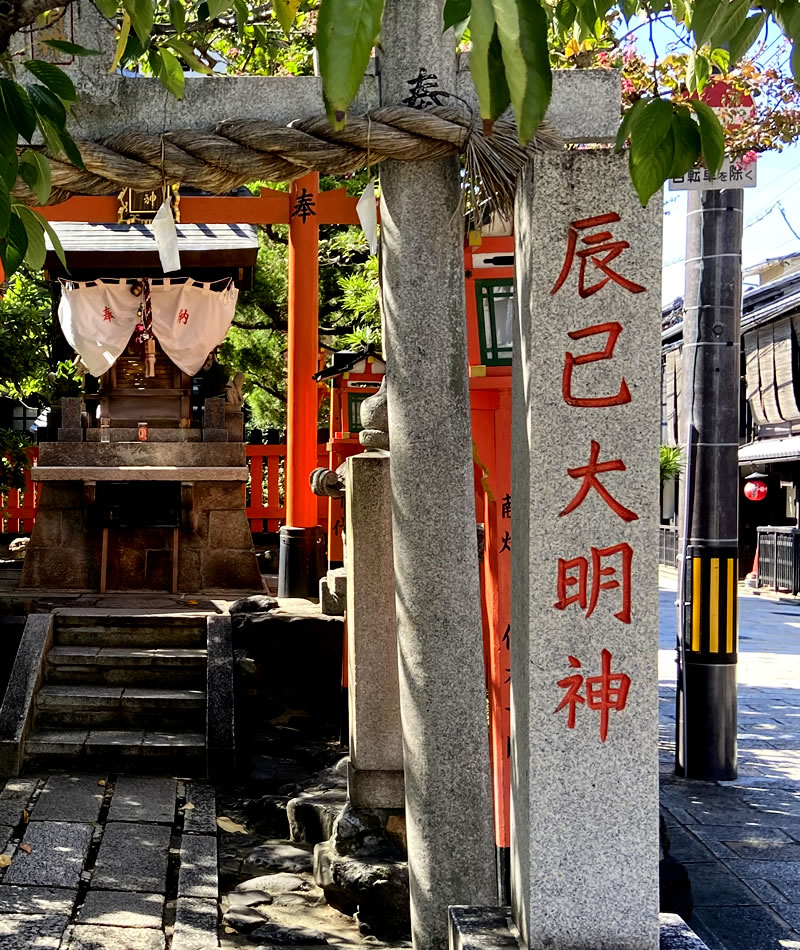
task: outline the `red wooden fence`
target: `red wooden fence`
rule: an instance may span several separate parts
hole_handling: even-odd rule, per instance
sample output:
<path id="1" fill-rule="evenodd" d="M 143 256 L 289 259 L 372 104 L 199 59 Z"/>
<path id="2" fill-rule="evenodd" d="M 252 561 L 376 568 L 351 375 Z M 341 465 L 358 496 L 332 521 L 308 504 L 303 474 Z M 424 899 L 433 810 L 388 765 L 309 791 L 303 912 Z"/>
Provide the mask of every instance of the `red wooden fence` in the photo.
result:
<path id="1" fill-rule="evenodd" d="M 250 469 L 250 479 L 246 486 L 246 509 L 251 528 L 254 532 L 277 531 L 285 519 L 285 478 L 286 444 L 270 445 L 246 445 L 247 463 Z M 38 501 L 38 487 L 27 471 L 24 489 L 0 493 L 0 530 L 5 533 L 28 533 L 33 529 Z M 327 532 L 328 518 L 328 498 L 319 498 L 319 523 Z M 321 446 L 319 465 L 328 467 L 328 455 Z M 38 456 L 38 449 L 32 448 L 29 453 L 34 464 Z"/>
<path id="2" fill-rule="evenodd" d="M 33 529 L 38 501 L 38 487 L 32 480 L 30 470 L 25 474 L 25 485 L 23 489 L 15 489 L 5 493 L 0 493 L 0 531 L 7 533 L 28 533 Z M 34 464 L 38 456 L 38 449 L 33 447 L 27 451 Z"/>

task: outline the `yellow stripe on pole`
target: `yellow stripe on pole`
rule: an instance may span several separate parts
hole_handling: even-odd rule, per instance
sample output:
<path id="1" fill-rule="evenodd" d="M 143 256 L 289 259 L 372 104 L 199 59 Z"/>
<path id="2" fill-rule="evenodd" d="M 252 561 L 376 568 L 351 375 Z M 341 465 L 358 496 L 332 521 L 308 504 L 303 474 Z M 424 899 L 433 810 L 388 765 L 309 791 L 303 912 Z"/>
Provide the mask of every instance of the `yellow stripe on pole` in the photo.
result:
<path id="1" fill-rule="evenodd" d="M 719 620 L 720 604 L 719 600 L 720 562 L 720 558 L 712 558 L 710 564 L 710 593 L 709 616 L 709 649 L 711 653 L 719 653 Z"/>
<path id="2" fill-rule="evenodd" d="M 727 565 L 727 616 L 726 639 L 726 653 L 734 653 L 734 628 L 736 585 L 736 574 L 735 570 L 736 562 L 736 558 L 729 558 Z"/>
<path id="3" fill-rule="evenodd" d="M 701 602 L 701 597 L 702 593 L 701 586 L 701 558 L 695 556 L 692 560 L 692 582 L 693 586 L 692 609 L 692 623 L 691 650 L 694 652 L 700 652 Z"/>

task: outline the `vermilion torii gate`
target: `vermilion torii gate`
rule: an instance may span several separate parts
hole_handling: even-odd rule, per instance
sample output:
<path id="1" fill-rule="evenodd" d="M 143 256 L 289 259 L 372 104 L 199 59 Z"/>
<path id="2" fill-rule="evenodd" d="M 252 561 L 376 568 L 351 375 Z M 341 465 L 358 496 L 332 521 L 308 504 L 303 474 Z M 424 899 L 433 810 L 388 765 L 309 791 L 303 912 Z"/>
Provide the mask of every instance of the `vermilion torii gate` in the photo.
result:
<path id="1" fill-rule="evenodd" d="M 312 377 L 318 367 L 318 253 L 320 225 L 359 225 L 355 198 L 348 196 L 344 188 L 327 191 L 319 191 L 319 173 L 311 172 L 293 181 L 288 192 L 265 188 L 255 197 L 181 196 L 180 213 L 182 224 L 283 224 L 289 226 L 288 287 L 288 346 L 286 508 L 286 527 L 294 530 L 288 540 L 297 541 L 299 532 L 312 536 L 318 525 L 318 500 L 310 490 L 308 476 L 318 463 L 317 429 L 318 405 L 318 385 Z M 113 197 L 76 196 L 59 204 L 36 209 L 50 221 L 79 221 L 91 223 L 109 223 L 118 221 L 119 201 Z M 281 594 L 285 596 L 304 596 L 315 593 L 316 579 L 295 560 L 295 576 L 285 576 L 282 560 Z"/>

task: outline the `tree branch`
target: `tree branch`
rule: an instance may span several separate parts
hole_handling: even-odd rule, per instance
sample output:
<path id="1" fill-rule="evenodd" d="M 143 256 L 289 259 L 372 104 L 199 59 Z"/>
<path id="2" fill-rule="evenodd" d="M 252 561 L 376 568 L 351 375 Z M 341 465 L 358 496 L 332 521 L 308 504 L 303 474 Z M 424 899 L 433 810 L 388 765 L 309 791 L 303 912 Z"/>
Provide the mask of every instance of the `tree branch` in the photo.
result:
<path id="1" fill-rule="evenodd" d="M 33 25 L 39 16 L 49 10 L 60 7 L 65 7 L 69 6 L 69 0 L 64 3 L 55 3 L 51 0 L 17 0 L 8 4 L 11 10 L 4 10 L 0 20 L 0 53 L 7 52 L 12 35 L 19 31 Z"/>

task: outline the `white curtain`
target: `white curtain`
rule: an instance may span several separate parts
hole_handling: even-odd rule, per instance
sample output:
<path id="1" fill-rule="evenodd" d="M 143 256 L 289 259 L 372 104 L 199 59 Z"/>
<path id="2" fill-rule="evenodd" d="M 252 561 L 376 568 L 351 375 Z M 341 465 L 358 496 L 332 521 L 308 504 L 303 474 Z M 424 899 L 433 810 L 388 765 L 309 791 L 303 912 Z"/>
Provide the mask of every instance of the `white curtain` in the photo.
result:
<path id="1" fill-rule="evenodd" d="M 176 365 L 190 376 L 197 373 L 210 352 L 224 340 L 234 316 L 238 292 L 231 280 L 220 291 L 218 281 L 215 285 L 189 280 L 160 280 L 151 283 L 152 329 L 163 350 Z M 66 339 L 79 355 L 92 375 L 101 376 L 110 369 L 125 349 L 137 323 L 138 309 L 143 297 L 131 294 L 131 282 L 99 280 L 95 282 L 63 282 L 63 291 L 59 309 L 59 319 Z"/>

